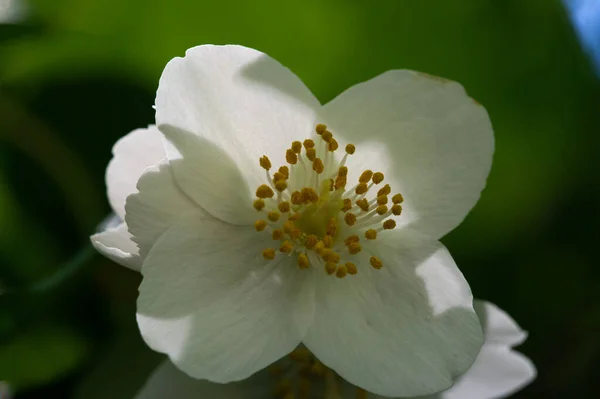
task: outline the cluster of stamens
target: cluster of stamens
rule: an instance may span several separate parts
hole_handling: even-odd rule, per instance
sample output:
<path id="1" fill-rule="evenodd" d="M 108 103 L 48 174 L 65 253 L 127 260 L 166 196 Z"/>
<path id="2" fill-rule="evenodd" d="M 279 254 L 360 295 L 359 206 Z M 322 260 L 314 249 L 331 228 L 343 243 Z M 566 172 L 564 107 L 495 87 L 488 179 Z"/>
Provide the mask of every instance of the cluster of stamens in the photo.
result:
<path id="1" fill-rule="evenodd" d="M 255 229 L 259 232 L 267 231 L 278 245 L 264 249 L 262 255 L 265 259 L 272 260 L 281 255 L 296 255 L 299 269 L 322 266 L 327 274 L 341 278 L 357 274 L 358 268 L 352 258 L 363 250 L 365 242 L 375 240 L 382 231 L 394 229 L 397 225 L 393 217 L 401 215 L 403 198 L 401 194 L 391 195 L 391 187 L 387 184 L 380 187 L 372 200 L 366 197 L 373 187 L 381 185 L 384 180 L 384 173 L 365 170 L 352 188 L 347 189 L 348 168 L 345 164 L 349 156 L 355 153 L 355 146 L 349 143 L 345 148 L 345 154 L 338 164 L 334 158 L 339 144 L 325 125 L 319 124 L 315 129 L 319 138 L 316 144 L 311 138 L 302 142 L 294 141 L 286 152 L 287 165 L 282 166 L 273 173 L 270 159 L 265 154 L 259 161 L 261 167 L 265 170 L 268 183 L 258 186 L 253 206 L 265 216 L 255 222 Z M 377 256 L 370 256 L 370 266 L 378 270 L 384 265 Z"/>

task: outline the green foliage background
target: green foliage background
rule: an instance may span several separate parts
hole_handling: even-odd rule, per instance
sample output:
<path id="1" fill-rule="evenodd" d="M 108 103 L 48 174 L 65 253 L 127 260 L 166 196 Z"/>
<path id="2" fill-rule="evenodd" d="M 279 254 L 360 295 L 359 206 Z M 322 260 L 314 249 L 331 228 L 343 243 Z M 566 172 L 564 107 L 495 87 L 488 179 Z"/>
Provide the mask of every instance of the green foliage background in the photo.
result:
<path id="1" fill-rule="evenodd" d="M 481 201 L 463 224 L 443 240 L 472 285 L 476 297 L 489 299 L 508 311 L 531 335 L 522 349 L 540 368 L 537 382 L 515 396 L 521 398 L 592 398 L 600 388 L 600 272 L 596 251 L 600 218 L 598 171 L 600 88 L 559 0 L 376 0 L 278 1 L 94 0 L 30 0 L 30 16 L 21 24 L 0 26 L 0 280 L 6 292 L 0 299 L 0 378 L 11 382 L 21 398 L 129 398 L 161 357 L 146 350 L 137 333 L 134 315 L 139 276 L 96 255 L 89 249 L 87 237 L 108 212 L 103 175 L 113 142 L 130 130 L 153 122 L 152 106 L 159 76 L 166 62 L 194 45 L 235 43 L 261 49 L 295 71 L 324 103 L 346 88 L 390 69 L 409 68 L 459 81 L 489 112 L 496 131 L 496 151 L 493 169 Z"/>

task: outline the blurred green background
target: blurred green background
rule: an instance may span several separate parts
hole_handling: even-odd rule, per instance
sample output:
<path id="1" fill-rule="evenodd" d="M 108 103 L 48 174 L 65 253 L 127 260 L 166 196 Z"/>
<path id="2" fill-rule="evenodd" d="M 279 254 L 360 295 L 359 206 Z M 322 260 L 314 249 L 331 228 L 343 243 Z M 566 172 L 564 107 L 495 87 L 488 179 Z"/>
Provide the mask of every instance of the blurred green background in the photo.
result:
<path id="1" fill-rule="evenodd" d="M 153 98 L 165 62 L 195 45 L 236 43 L 260 49 L 294 70 L 324 103 L 349 86 L 394 68 L 414 69 L 456 80 L 489 111 L 495 129 L 497 147 L 492 171 L 482 199 L 464 223 L 443 240 L 468 278 L 476 297 L 487 299 L 506 309 L 531 336 L 520 349 L 539 367 L 539 378 L 515 398 L 596 398 L 600 389 L 600 266 L 596 253 L 600 220 L 600 193 L 598 159 L 600 124 L 600 84 L 564 6 L 559 0 L 366 0 L 291 1 L 31 0 L 12 23 L 0 23 L 0 285 L 5 294 L 0 296 L 0 380 L 10 381 L 19 398 L 130 398 L 161 357 L 145 348 L 138 334 L 134 316 L 139 276 L 95 254 L 88 245 L 88 236 L 109 212 L 103 176 L 114 142 L 130 130 L 153 123 Z M 19 0 L 0 0 L 0 13 L 5 5 Z"/>

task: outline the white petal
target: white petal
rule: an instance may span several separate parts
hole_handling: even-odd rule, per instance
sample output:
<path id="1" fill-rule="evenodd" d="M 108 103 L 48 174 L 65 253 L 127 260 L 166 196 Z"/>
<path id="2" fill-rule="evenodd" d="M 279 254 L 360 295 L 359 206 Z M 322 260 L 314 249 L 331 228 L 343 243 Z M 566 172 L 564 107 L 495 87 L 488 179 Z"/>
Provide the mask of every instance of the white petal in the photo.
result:
<path id="1" fill-rule="evenodd" d="M 127 196 L 135 192 L 136 184 L 146 167 L 157 164 L 161 159 L 165 158 L 165 153 L 162 140 L 162 135 L 159 131 L 156 126 L 151 125 L 146 129 L 138 129 L 131 132 L 117 141 L 113 148 L 113 157 L 108 166 L 106 172 L 106 182 L 109 201 L 115 213 L 122 219 L 124 219 L 125 211 L 125 203 Z"/>
<path id="2" fill-rule="evenodd" d="M 138 254 L 138 249 L 136 245 L 131 239 L 132 238 L 128 231 L 125 223 L 122 223 L 117 226 L 95 234 L 90 237 L 92 244 L 96 250 L 113 261 L 119 264 L 132 269 L 139 272 L 141 265 L 141 260 Z"/>
<path id="3" fill-rule="evenodd" d="M 311 273 L 302 273 L 289 257 L 281 256 L 270 262 L 262 259 L 261 251 L 273 242 L 267 235 L 257 233 L 252 227 L 231 226 L 214 218 L 186 217 L 161 236 L 146 258 L 142 269 L 143 277 L 138 300 L 138 324 L 145 340 L 151 348 L 167 354 L 177 366 L 192 377 L 221 382 L 240 380 L 263 368 L 295 348 L 299 343 L 312 319 L 314 308 L 314 285 L 310 283 Z"/>
<path id="4" fill-rule="evenodd" d="M 140 256 L 144 259 L 160 235 L 166 231 L 178 220 L 191 213 L 207 214 L 191 201 L 178 187 L 173 176 L 172 169 L 168 161 L 165 158 L 162 162 L 146 169 L 138 181 L 137 188 L 138 192 L 129 196 L 126 202 L 126 221 L 134 242 L 138 244 Z"/>
<path id="5" fill-rule="evenodd" d="M 387 72 L 371 80 L 352 87 L 323 107 L 322 120 L 326 123 L 340 143 L 341 148 L 348 141 L 357 145 L 356 154 L 350 157 L 348 180 L 354 183 L 364 168 L 384 172 L 387 183 L 405 196 L 404 212 L 398 222 L 437 238 L 441 237 L 458 225 L 476 203 L 485 184 L 491 165 L 494 146 L 493 133 L 489 118 L 484 108 L 473 101 L 457 83 L 406 70 L 396 70 Z"/>
<path id="6" fill-rule="evenodd" d="M 394 397 L 430 394 L 446 389 L 472 364 L 483 341 L 483 336 L 477 316 L 472 307 L 472 297 L 469 287 L 447 251 L 440 243 L 427 240 L 407 231 L 382 234 L 367 254 L 365 249 L 357 257 L 358 275 L 343 278 L 321 278 L 317 287 L 315 319 L 304 340 L 307 347 L 324 363 L 349 382 L 377 394 Z M 378 256 L 384 263 L 383 269 L 375 270 L 368 265 L 370 254 Z"/>
<path id="7" fill-rule="evenodd" d="M 214 147 L 225 154 L 247 183 L 248 187 L 238 187 L 243 198 L 249 197 L 258 186 L 265 183 L 264 170 L 260 168 L 258 160 L 263 155 L 269 156 L 275 168 L 285 164 L 285 151 L 293 140 L 302 140 L 310 135 L 314 127 L 316 110 L 321 106 L 314 96 L 293 73 L 273 59 L 258 51 L 240 46 L 219 46 L 206 45 L 189 49 L 183 58 L 175 58 L 168 63 L 160 79 L 156 100 L 156 118 L 158 126 L 173 144 L 167 153 L 171 160 L 184 159 L 179 162 L 173 162 L 176 176 L 183 190 L 213 215 L 232 223 L 238 222 L 235 218 L 230 219 L 218 212 L 223 205 L 217 196 L 205 196 L 205 190 L 222 191 L 221 199 L 237 200 L 238 195 L 227 192 L 218 184 L 207 187 L 206 182 L 226 183 L 220 178 L 220 163 L 210 163 L 216 159 L 210 152 Z M 208 148 L 193 155 L 185 146 L 191 140 L 180 134 L 172 134 L 181 131 L 196 135 L 201 143 Z M 194 158 L 188 162 L 187 153 Z"/>
<path id="8" fill-rule="evenodd" d="M 170 361 L 166 361 L 156 369 L 144 386 L 136 396 L 135 399 L 162 399 L 166 398 L 187 399 L 264 399 L 270 396 L 272 389 L 273 380 L 271 380 L 266 372 L 260 372 L 248 379 L 240 382 L 224 384 L 215 383 L 204 380 L 193 379 L 179 370 L 170 362 Z"/>
<path id="9" fill-rule="evenodd" d="M 480 300 L 474 301 L 474 307 L 480 319 L 485 336 L 485 344 L 492 344 L 508 346 L 512 347 L 521 344 L 527 337 L 527 333 L 521 329 L 509 315 L 495 305 L 489 302 Z"/>

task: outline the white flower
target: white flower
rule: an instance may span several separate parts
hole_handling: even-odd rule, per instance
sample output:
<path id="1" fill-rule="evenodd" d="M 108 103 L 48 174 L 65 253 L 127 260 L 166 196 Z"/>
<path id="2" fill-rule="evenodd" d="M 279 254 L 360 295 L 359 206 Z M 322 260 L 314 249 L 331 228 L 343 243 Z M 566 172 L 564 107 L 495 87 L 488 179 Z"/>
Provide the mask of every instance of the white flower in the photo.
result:
<path id="1" fill-rule="evenodd" d="M 506 397 L 530 383 L 536 377 L 536 369 L 528 358 L 511 349 L 524 341 L 527 335 L 505 312 L 488 302 L 476 301 L 475 306 L 485 333 L 485 342 L 473 365 L 458 381 L 456 385 L 444 392 L 426 398 L 431 399 L 493 399 Z M 152 375 L 135 399 L 156 399 L 168 397 L 175 397 L 179 399 L 198 399 L 202 398 L 221 399 L 262 399 L 270 397 L 281 380 L 266 372 L 258 373 L 249 379 L 241 382 L 223 385 L 190 378 L 176 368 L 167 360 Z M 319 383 L 319 377 L 315 375 L 305 379 L 294 373 L 287 375 L 291 383 L 291 392 L 297 393 L 303 382 L 309 381 L 310 398 L 323 398 L 325 385 Z M 340 380 L 337 394 L 339 398 L 348 399 L 360 398 L 359 389 Z M 361 392 L 364 398 L 374 399 L 383 397 Z M 287 366 L 290 370 L 294 363 L 290 359 Z"/>
<path id="2" fill-rule="evenodd" d="M 473 362 L 483 340 L 468 284 L 438 239 L 458 225 L 477 201 L 491 166 L 494 136 L 486 110 L 467 96 L 461 85 L 411 71 L 391 71 L 351 88 L 323 107 L 295 75 L 262 52 L 238 46 L 200 46 L 169 62 L 160 80 L 156 101 L 156 126 L 134 131 L 115 144 L 114 157 L 107 170 L 108 197 L 115 211 L 126 223 L 91 237 L 95 246 L 107 256 L 142 273 L 137 320 L 143 337 L 152 349 L 168 354 L 173 363 L 190 376 L 218 382 L 241 380 L 271 364 L 302 343 L 326 365 L 352 384 L 385 396 L 409 396 L 431 394 L 448 388 Z"/>

